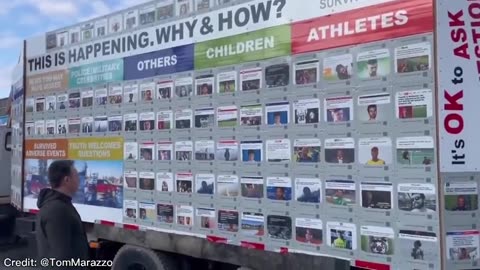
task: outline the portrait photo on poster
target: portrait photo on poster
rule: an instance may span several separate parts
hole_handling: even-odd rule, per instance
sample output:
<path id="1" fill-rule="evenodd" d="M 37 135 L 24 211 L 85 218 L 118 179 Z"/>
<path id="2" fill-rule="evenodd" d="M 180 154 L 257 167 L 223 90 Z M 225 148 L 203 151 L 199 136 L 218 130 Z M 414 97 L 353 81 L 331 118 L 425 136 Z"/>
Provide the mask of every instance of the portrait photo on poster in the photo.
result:
<path id="1" fill-rule="evenodd" d="M 88 89 L 90 90 L 85 90 L 81 92 L 81 99 L 82 107 L 84 108 L 91 107 L 93 106 L 94 92 L 92 89 Z"/>
<path id="2" fill-rule="evenodd" d="M 149 82 L 145 83 L 142 83 L 140 86 L 140 100 L 143 102 L 151 102 L 154 100 L 155 96 L 155 83 L 153 82 Z"/>
<path id="3" fill-rule="evenodd" d="M 81 96 L 80 92 L 73 92 L 68 95 L 69 101 L 69 108 L 72 109 L 80 108 L 81 102 Z M 43 112 L 44 105 L 44 103 L 42 103 L 43 105 L 40 105 Z M 38 102 L 36 105 L 38 106 Z M 37 108 L 38 110 L 38 107 Z"/>
<path id="4" fill-rule="evenodd" d="M 156 15 L 157 21 L 164 20 L 168 19 L 174 16 L 174 12 L 175 6 L 174 0 L 161 0 L 157 2 Z"/>
<path id="5" fill-rule="evenodd" d="M 175 81 L 175 91 L 176 97 L 182 98 L 192 96 L 193 94 L 193 79 L 190 77 L 186 77 L 182 78 L 177 78 Z"/>
<path id="6" fill-rule="evenodd" d="M 113 116 L 108 116 L 108 131 L 111 132 L 118 132 L 122 131 L 123 124 L 123 119 L 122 115 L 111 115 Z"/>
<path id="7" fill-rule="evenodd" d="M 126 141 L 128 142 L 124 142 L 124 159 L 127 160 L 137 160 L 138 158 L 138 143 L 136 142 L 130 142 Z"/>
<path id="8" fill-rule="evenodd" d="M 175 111 L 175 128 L 178 129 L 188 129 L 192 128 L 192 124 L 193 112 L 191 109 L 180 109 Z"/>
<path id="9" fill-rule="evenodd" d="M 429 262 L 433 262 L 436 260 L 438 244 L 438 240 L 436 235 L 434 232 L 407 230 L 400 228 L 398 234 L 397 255 L 401 256 L 407 261 L 411 263 L 418 264 L 423 264 L 428 265 Z"/>
<path id="10" fill-rule="evenodd" d="M 175 174 L 175 178 L 176 192 L 179 193 L 192 193 L 193 191 L 193 174 L 184 172 L 186 173 L 177 173 Z"/>
<path id="11" fill-rule="evenodd" d="M 242 176 L 240 182 L 241 180 L 241 196 L 245 198 L 255 198 L 259 199 L 264 197 L 264 178 L 260 176 Z"/>
<path id="12" fill-rule="evenodd" d="M 290 216 L 271 215 L 267 215 L 267 229 L 269 238 L 279 240 L 290 240 L 292 237 L 292 220 Z"/>
<path id="13" fill-rule="evenodd" d="M 157 191 L 164 192 L 174 192 L 173 177 L 173 173 L 167 172 L 157 172 L 156 177 L 156 187 Z"/>
<path id="14" fill-rule="evenodd" d="M 289 116 L 290 110 L 290 106 L 289 102 L 279 102 L 277 103 L 267 103 L 265 106 L 265 111 L 267 123 L 267 125 L 272 126 L 278 126 L 287 125 L 289 122 L 290 114 Z"/>
<path id="15" fill-rule="evenodd" d="M 174 223 L 174 206 L 171 204 L 157 204 L 157 221 L 161 223 L 172 224 Z"/>
<path id="16" fill-rule="evenodd" d="M 357 58 L 357 72 L 358 78 L 363 79 L 368 79 L 380 77 L 384 77 L 389 75 L 391 70 L 391 62 L 390 53 L 389 49 L 381 49 L 375 50 L 362 52 L 358 53 Z"/>
<path id="17" fill-rule="evenodd" d="M 323 80 L 329 82 L 333 82 L 338 81 L 347 80 L 351 78 L 353 74 L 353 56 L 350 54 L 346 54 L 340 55 L 335 56 L 325 57 L 323 61 Z"/>
<path id="18" fill-rule="evenodd" d="M 81 121 L 81 125 L 82 133 L 91 133 L 93 132 L 93 128 L 94 118 L 92 117 L 82 117 Z"/>
<path id="19" fill-rule="evenodd" d="M 269 88 L 282 87 L 286 86 L 290 84 L 290 66 L 287 62 L 283 64 L 277 64 L 265 67 L 265 77 L 266 87 Z"/>
<path id="20" fill-rule="evenodd" d="M 433 164 L 435 160 L 434 145 L 434 141 L 432 137 L 428 136 L 422 136 L 418 137 L 401 137 L 397 138 L 396 145 L 396 159 L 398 164 L 405 166 L 428 166 Z"/>
<path id="21" fill-rule="evenodd" d="M 463 261 L 470 261 L 472 262 L 478 259 L 479 254 L 479 239 L 480 231 L 476 230 L 470 230 L 466 231 L 447 231 L 446 243 L 447 253 L 447 260 L 460 262 Z"/>
<path id="22" fill-rule="evenodd" d="M 157 144 L 156 151 L 157 149 L 157 160 L 162 161 L 170 161 L 172 160 L 173 152 L 173 142 L 169 141 L 158 141 Z"/>
<path id="23" fill-rule="evenodd" d="M 218 73 L 217 78 L 217 89 L 218 93 L 222 94 L 227 93 L 232 93 L 236 92 L 237 88 L 237 71 L 228 71 L 230 72 L 226 72 Z"/>
<path id="24" fill-rule="evenodd" d="M 210 161 L 215 159 L 215 142 L 212 140 L 204 140 L 200 141 L 195 141 L 195 160 L 200 161 Z"/>
<path id="25" fill-rule="evenodd" d="M 135 131 L 137 131 L 138 127 L 138 114 L 136 113 L 127 113 L 129 114 L 124 114 L 123 119 L 124 117 L 124 131 L 130 132 Z"/>
<path id="26" fill-rule="evenodd" d="M 140 156 L 140 160 L 147 161 L 151 161 L 154 159 L 155 147 L 155 143 L 153 142 L 141 142 L 139 145 Z"/>
<path id="27" fill-rule="evenodd" d="M 121 104 L 123 100 L 123 87 L 120 85 L 113 85 L 115 86 L 110 86 L 109 91 L 109 104 Z"/>
<path id="28" fill-rule="evenodd" d="M 212 208 L 196 208 L 196 215 L 197 222 L 199 219 L 200 225 L 199 223 L 200 228 L 204 229 L 208 229 L 212 230 L 217 228 L 216 210 Z"/>
<path id="29" fill-rule="evenodd" d="M 155 129 L 155 113 L 153 112 L 141 112 L 139 115 L 139 119 L 140 131 L 151 131 Z"/>
<path id="30" fill-rule="evenodd" d="M 156 83 L 157 99 L 160 100 L 164 100 L 171 99 L 172 97 L 172 90 L 174 85 L 174 81 L 172 80 L 163 80 Z"/>
<path id="31" fill-rule="evenodd" d="M 108 92 L 107 88 L 100 88 L 95 90 L 95 104 L 98 106 L 103 106 L 107 105 L 108 101 Z"/>
<path id="32" fill-rule="evenodd" d="M 459 213 L 466 211 L 474 211 L 478 210 L 478 184 L 475 182 L 458 182 L 451 181 L 446 182 L 444 188 L 445 210 L 449 211 L 453 211 Z"/>
<path id="33" fill-rule="evenodd" d="M 155 190 L 155 173 L 153 172 L 139 172 L 139 189 L 142 190 L 151 191 Z"/>
<path id="34" fill-rule="evenodd" d="M 294 119 L 295 124 L 318 124 L 320 120 L 320 99 L 304 99 L 302 100 L 293 101 Z"/>
<path id="35" fill-rule="evenodd" d="M 294 161 L 300 163 L 319 163 L 321 159 L 320 157 L 321 149 L 321 140 L 313 138 L 311 139 L 294 139 Z"/>
<path id="36" fill-rule="evenodd" d="M 392 183 L 374 182 L 361 182 L 360 186 L 361 192 L 360 194 L 361 198 L 361 204 L 363 208 L 385 210 L 389 210 L 393 208 L 393 194 L 392 196 L 393 191 L 393 187 Z"/>
<path id="37" fill-rule="evenodd" d="M 437 209 L 437 204 L 436 196 L 437 198 L 435 187 L 433 184 L 406 183 L 405 183 L 399 183 L 397 186 L 398 208 L 402 211 L 413 213 L 435 213 Z"/>
<path id="38" fill-rule="evenodd" d="M 180 161 L 191 161 L 193 156 L 193 142 L 191 141 L 176 141 L 175 144 L 175 160 Z"/>
<path id="39" fill-rule="evenodd" d="M 292 181 L 290 177 L 268 177 L 266 178 L 267 186 L 267 198 L 271 200 L 280 201 L 290 201 L 292 198 Z"/>
<path id="40" fill-rule="evenodd" d="M 212 107 L 208 108 L 205 108 L 195 109 L 195 128 L 213 128 L 215 125 L 215 109 Z"/>
<path id="41" fill-rule="evenodd" d="M 318 219 L 302 218 L 295 218 L 295 237 L 296 241 L 301 243 L 313 245 L 321 245 L 323 241 L 323 225 L 322 220 Z"/>
<path id="42" fill-rule="evenodd" d="M 56 109 L 56 103 L 57 97 L 55 96 L 47 96 L 46 99 L 46 103 L 47 111 L 55 111 Z"/>
<path id="43" fill-rule="evenodd" d="M 337 138 L 333 139 L 325 139 L 325 158 L 327 163 L 338 164 L 350 164 L 355 162 L 355 143 L 353 138 Z"/>
<path id="44" fill-rule="evenodd" d="M 329 221 L 326 223 L 327 237 L 326 236 L 328 246 L 338 249 L 356 250 L 357 246 L 357 233 L 355 224 Z"/>
<path id="45" fill-rule="evenodd" d="M 355 205 L 357 201 L 356 198 L 356 183 L 352 180 L 340 180 L 330 179 L 325 181 L 325 199 L 327 203 L 336 206 L 344 206 Z"/>
<path id="46" fill-rule="evenodd" d="M 138 210 L 138 202 L 134 200 L 124 200 L 124 204 L 123 207 L 124 211 L 124 215 L 122 215 L 126 218 L 134 219 L 137 218 Z"/>
<path id="47" fill-rule="evenodd" d="M 262 104 L 255 104 L 253 105 L 242 105 L 240 108 L 240 125 L 243 126 L 258 126 L 262 125 L 263 109 Z"/>
<path id="48" fill-rule="evenodd" d="M 359 156 L 358 160 L 360 164 L 368 166 L 383 166 L 392 164 L 393 155 L 392 144 L 392 140 L 388 137 L 380 137 L 378 138 L 363 138 L 359 139 Z"/>
<path id="49" fill-rule="evenodd" d="M 235 233 L 239 231 L 239 213 L 238 211 L 230 210 L 218 210 L 218 224 L 217 222 L 218 227 L 217 227 L 219 231 L 223 231 L 233 233 Z"/>
<path id="50" fill-rule="evenodd" d="M 230 140 L 221 140 L 217 142 L 217 144 L 215 158 L 219 161 L 223 161 L 227 162 L 238 161 L 239 157 L 239 143 L 238 141 Z"/>
<path id="51" fill-rule="evenodd" d="M 321 194 L 322 186 L 320 178 L 299 178 L 298 176 L 295 180 L 295 198 L 297 202 L 304 203 L 320 203 L 322 198 L 321 199 Z"/>
<path id="52" fill-rule="evenodd" d="M 312 60 L 308 61 L 298 62 L 294 64 L 294 68 L 295 84 L 298 85 L 303 85 L 317 83 L 319 80 L 319 60 Z"/>
<path id="53" fill-rule="evenodd" d="M 192 206 L 184 205 L 177 205 L 176 208 L 176 224 L 181 226 L 192 227 L 193 227 L 194 223 L 193 217 L 194 215 L 194 209 Z"/>
<path id="54" fill-rule="evenodd" d="M 353 120 L 353 98 L 350 96 L 341 96 L 337 97 L 329 97 L 324 100 L 325 121 L 329 123 L 343 123 L 348 122 Z"/>
<path id="55" fill-rule="evenodd" d="M 48 119 L 50 120 L 45 120 L 46 132 L 47 135 L 53 135 L 55 134 L 56 126 L 56 121 L 53 119 Z"/>
<path id="56" fill-rule="evenodd" d="M 395 61 L 396 73 L 404 74 L 405 73 L 420 72 L 424 72 L 430 70 L 432 65 L 431 61 L 432 59 L 431 46 L 430 42 L 424 42 L 420 43 L 412 44 L 402 46 L 395 48 Z"/>
<path id="57" fill-rule="evenodd" d="M 240 73 L 241 91 L 252 91 L 259 90 L 263 87 L 263 83 L 262 78 L 263 80 L 262 68 L 256 68 L 252 69 L 246 69 L 241 71 Z"/>
<path id="58" fill-rule="evenodd" d="M 196 96 L 205 96 L 212 95 L 214 92 L 215 77 L 211 73 L 207 75 L 197 76 L 195 82 Z"/>
<path id="59" fill-rule="evenodd" d="M 193 12 L 193 5 L 192 0 L 176 0 L 176 4 L 177 16 L 185 16 Z"/>
<path id="60" fill-rule="evenodd" d="M 213 195 L 215 192 L 215 175 L 213 174 L 196 174 L 195 177 L 195 185 L 196 193 L 198 194 Z"/>
<path id="61" fill-rule="evenodd" d="M 35 101 L 35 112 L 44 112 L 45 110 L 45 98 L 43 97 L 39 98 L 36 98 Z"/>
<path id="62" fill-rule="evenodd" d="M 155 203 L 145 202 L 139 202 L 138 207 L 139 205 L 139 219 L 144 221 L 148 221 L 152 222 L 156 220 L 156 207 Z"/>
<path id="63" fill-rule="evenodd" d="M 242 158 L 240 159 L 244 162 L 261 162 L 263 157 L 263 141 L 259 140 L 261 141 L 241 141 L 240 144 L 240 149 Z"/>
<path id="64" fill-rule="evenodd" d="M 379 122 L 388 121 L 391 114 L 391 95 L 388 93 L 380 93 L 376 94 L 363 95 L 358 97 L 358 109 L 357 113 L 359 121 L 364 122 Z"/>
<path id="65" fill-rule="evenodd" d="M 169 110 L 164 110 L 166 111 L 158 111 L 157 114 L 157 129 L 160 130 L 168 130 L 173 128 L 173 111 Z"/>

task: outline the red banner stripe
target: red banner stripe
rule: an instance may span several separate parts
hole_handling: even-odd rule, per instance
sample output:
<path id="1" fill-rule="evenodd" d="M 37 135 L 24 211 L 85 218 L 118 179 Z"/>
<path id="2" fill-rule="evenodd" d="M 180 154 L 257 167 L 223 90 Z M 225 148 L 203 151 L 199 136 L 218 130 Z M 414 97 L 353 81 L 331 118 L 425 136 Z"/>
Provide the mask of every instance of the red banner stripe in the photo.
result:
<path id="1" fill-rule="evenodd" d="M 330 16 L 326 16 L 310 20 L 294 23 L 292 27 L 292 53 L 296 54 L 354 45 L 409 36 L 433 31 L 434 27 L 433 5 L 432 0 L 399 0 L 386 3 L 335 14 Z"/>

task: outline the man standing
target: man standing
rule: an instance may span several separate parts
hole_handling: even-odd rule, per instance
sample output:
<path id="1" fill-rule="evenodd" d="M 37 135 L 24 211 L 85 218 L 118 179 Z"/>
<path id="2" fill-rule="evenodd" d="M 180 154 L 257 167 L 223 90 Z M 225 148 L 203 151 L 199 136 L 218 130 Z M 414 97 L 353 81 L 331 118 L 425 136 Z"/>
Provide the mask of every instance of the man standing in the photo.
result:
<path id="1" fill-rule="evenodd" d="M 48 177 L 51 187 L 41 190 L 38 198 L 37 205 L 40 210 L 37 216 L 36 229 L 36 236 L 39 258 L 55 258 L 59 260 L 66 259 L 73 259 L 89 260 L 89 249 L 87 237 L 80 216 L 76 210 L 72 203 L 72 199 L 79 187 L 79 178 L 77 170 L 75 169 L 73 161 L 65 160 L 57 160 L 52 163 L 48 170 Z"/>

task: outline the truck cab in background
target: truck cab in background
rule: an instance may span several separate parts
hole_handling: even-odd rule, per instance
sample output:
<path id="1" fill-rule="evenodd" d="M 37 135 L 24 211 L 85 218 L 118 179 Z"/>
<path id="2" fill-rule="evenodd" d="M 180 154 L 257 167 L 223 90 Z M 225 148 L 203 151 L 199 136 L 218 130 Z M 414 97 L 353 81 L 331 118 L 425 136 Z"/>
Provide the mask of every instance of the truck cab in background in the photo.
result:
<path id="1" fill-rule="evenodd" d="M 11 131 L 3 121 L 0 125 L 0 137 L 1 141 L 0 154 L 0 226 L 3 230 L 0 230 L 0 244 L 10 241 L 13 234 L 14 226 L 15 225 L 16 211 L 11 204 L 11 177 L 10 173 L 11 167 Z"/>

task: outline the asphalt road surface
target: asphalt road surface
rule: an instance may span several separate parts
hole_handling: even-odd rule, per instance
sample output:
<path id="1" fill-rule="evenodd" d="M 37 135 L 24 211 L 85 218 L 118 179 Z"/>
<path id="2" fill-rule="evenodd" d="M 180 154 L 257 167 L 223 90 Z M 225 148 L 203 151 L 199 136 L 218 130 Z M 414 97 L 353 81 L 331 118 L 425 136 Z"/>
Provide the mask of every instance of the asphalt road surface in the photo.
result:
<path id="1" fill-rule="evenodd" d="M 18 260 L 29 259 L 33 259 L 36 257 L 36 253 L 34 247 L 30 246 L 26 243 L 20 244 L 4 246 L 0 246 L 0 269 L 41 269 L 36 267 L 6 267 L 5 262 L 6 259 L 14 259 Z"/>

